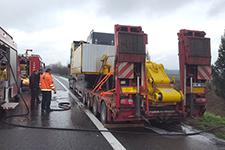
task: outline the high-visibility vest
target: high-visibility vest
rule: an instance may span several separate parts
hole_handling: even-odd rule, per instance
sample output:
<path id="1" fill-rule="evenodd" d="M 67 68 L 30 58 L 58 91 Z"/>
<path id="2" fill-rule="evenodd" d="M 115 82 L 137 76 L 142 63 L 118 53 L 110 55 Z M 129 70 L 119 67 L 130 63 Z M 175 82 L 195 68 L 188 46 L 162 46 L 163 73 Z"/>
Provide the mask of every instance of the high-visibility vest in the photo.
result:
<path id="1" fill-rule="evenodd" d="M 54 87 L 53 79 L 50 73 L 47 72 L 43 73 L 40 77 L 40 84 L 39 82 L 40 86 L 39 84 L 41 91 L 48 91 L 55 90 L 55 85 Z"/>

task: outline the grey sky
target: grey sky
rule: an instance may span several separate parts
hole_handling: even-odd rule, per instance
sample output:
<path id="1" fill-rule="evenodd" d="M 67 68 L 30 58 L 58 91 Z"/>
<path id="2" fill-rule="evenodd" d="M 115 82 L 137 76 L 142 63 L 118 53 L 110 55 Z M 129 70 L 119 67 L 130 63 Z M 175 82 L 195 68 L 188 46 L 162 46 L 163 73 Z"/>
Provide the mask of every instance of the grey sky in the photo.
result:
<path id="1" fill-rule="evenodd" d="M 106 32 L 113 32 L 114 23 L 115 24 L 141 25 L 148 36 L 149 42 L 148 47 L 152 60 L 162 63 L 169 69 L 178 69 L 177 46 L 177 37 L 176 33 L 182 28 L 200 30 L 204 30 L 211 39 L 213 61 L 215 61 L 217 56 L 217 51 L 220 41 L 220 36 L 223 34 L 225 21 L 225 0 L 219 0 L 216 1 L 212 0 L 168 0 L 170 1 L 162 0 L 90 0 L 86 1 L 78 0 L 21 0 L 17 1 L 9 0 L 1 0 L 1 5 L 0 16 L 1 20 L 0 25 L 8 31 L 14 38 L 18 46 L 19 52 L 23 53 L 25 48 L 30 48 L 34 49 L 34 53 L 40 54 L 44 61 L 48 64 L 58 62 L 65 64 L 69 62 L 69 51 L 72 40 L 85 40 L 91 30 Z"/>

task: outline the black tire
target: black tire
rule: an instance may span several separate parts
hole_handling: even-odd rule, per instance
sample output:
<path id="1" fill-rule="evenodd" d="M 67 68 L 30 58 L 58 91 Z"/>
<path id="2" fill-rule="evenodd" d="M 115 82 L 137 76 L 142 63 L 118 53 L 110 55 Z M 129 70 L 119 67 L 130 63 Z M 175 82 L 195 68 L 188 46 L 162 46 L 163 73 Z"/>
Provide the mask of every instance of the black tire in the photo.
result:
<path id="1" fill-rule="evenodd" d="M 92 110 L 93 114 L 97 117 L 99 116 L 98 107 L 98 99 L 99 98 L 95 97 L 93 99 L 93 105 Z"/>
<path id="2" fill-rule="evenodd" d="M 100 118 L 100 119 L 103 124 L 107 123 L 107 108 L 105 103 L 104 100 L 101 104 Z"/>

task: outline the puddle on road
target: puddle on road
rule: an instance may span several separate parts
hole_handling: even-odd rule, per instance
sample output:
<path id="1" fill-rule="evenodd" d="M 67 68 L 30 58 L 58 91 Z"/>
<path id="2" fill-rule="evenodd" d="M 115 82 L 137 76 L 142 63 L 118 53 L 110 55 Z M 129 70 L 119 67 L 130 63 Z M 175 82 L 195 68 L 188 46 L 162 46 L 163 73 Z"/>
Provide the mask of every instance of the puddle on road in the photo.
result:
<path id="1" fill-rule="evenodd" d="M 216 143 L 212 141 L 212 139 L 203 135 L 199 134 L 200 135 L 189 136 L 189 138 L 192 138 L 199 141 L 206 142 L 214 144 Z M 183 128 L 181 129 L 185 132 L 184 133 L 190 134 L 188 133 L 195 133 L 200 131 L 195 129 L 194 130 L 191 126 L 185 125 L 180 126 Z"/>
<path id="2" fill-rule="evenodd" d="M 58 104 L 63 102 L 67 102 L 71 103 L 69 96 L 69 93 L 63 90 L 58 90 L 57 93 L 52 95 L 51 108 L 55 109 L 58 108 Z"/>
<path id="3" fill-rule="evenodd" d="M 215 136 L 215 135 L 208 133 L 202 133 L 202 134 L 191 136 L 188 137 L 191 138 L 195 140 L 197 140 L 201 142 L 206 142 L 212 144 L 216 144 L 225 145 L 225 140 L 220 139 L 216 137 Z M 190 126 L 186 125 L 182 125 L 182 130 L 186 133 L 192 133 L 199 132 L 199 130 L 195 129 L 194 129 Z"/>

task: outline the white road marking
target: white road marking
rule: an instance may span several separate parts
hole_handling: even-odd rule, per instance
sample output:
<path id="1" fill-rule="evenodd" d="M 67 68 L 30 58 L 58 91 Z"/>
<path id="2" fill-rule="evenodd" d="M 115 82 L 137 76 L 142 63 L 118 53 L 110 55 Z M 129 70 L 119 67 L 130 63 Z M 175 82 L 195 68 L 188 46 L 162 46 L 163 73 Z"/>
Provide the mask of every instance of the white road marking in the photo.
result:
<path id="1" fill-rule="evenodd" d="M 112 147 L 113 149 L 118 150 L 126 150 L 126 148 L 111 134 L 113 133 L 107 132 L 101 132 L 101 133 Z M 108 129 L 104 127 L 102 123 L 89 111 L 91 110 L 85 109 L 84 110 L 84 111 L 86 114 L 98 129 L 99 130 L 104 130 L 108 131 Z M 79 106 L 83 106 L 83 102 L 82 104 L 71 91 L 60 81 L 55 77 L 54 78 L 55 80 L 62 85 L 63 88 L 72 96 L 75 101 Z M 66 80 L 65 78 L 60 77 L 61 79 Z"/>

